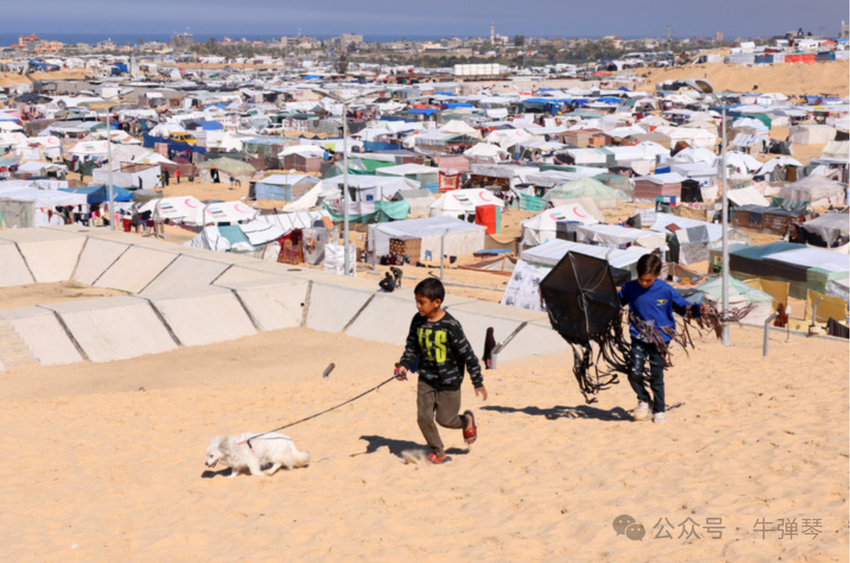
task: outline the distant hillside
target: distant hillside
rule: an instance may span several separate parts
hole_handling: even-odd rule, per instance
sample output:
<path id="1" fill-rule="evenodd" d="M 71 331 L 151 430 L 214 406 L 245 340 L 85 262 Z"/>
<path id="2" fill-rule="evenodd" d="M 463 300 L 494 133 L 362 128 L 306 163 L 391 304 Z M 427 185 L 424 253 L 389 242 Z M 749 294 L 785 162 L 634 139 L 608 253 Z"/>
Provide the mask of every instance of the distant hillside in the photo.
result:
<path id="1" fill-rule="evenodd" d="M 813 65 L 795 64 L 776 64 L 761 66 L 748 66 L 717 64 L 707 64 L 691 65 L 669 68 L 652 69 L 647 76 L 646 83 L 639 89 L 653 92 L 656 84 L 670 79 L 704 78 L 710 81 L 716 90 L 730 90 L 748 92 L 779 92 L 788 95 L 820 95 L 831 94 L 843 97 L 850 95 L 850 61 L 830 61 Z M 643 74 L 638 70 L 635 74 Z"/>

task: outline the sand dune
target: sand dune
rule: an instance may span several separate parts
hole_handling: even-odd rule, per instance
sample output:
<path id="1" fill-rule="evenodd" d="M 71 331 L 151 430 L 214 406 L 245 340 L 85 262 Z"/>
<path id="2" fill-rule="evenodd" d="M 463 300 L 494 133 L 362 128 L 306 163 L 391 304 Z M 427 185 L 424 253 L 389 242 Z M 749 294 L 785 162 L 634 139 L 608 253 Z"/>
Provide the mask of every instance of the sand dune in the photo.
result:
<path id="1" fill-rule="evenodd" d="M 209 347 L 184 348 L 168 354 L 102 364 L 20 368 L 1 374 L 4 461 L 0 494 L 0 560 L 21 562 L 184 561 L 392 561 L 440 556 L 469 561 L 777 561 L 847 561 L 848 404 L 846 343 L 773 334 L 769 359 L 761 357 L 761 333 L 752 329 L 732 330 L 733 348 L 725 349 L 712 337 L 705 337 L 668 372 L 669 422 L 663 426 L 629 421 L 635 398 L 624 382 L 601 395 L 599 403 L 586 406 L 569 371 L 571 353 L 504 364 L 484 376 L 491 398 L 482 404 L 466 382 L 464 406 L 476 409 L 482 436 L 469 451 L 458 433 L 442 432 L 453 461 L 441 467 L 405 461 L 405 452 L 416 451 L 424 444 L 415 422 L 415 382 L 392 383 L 356 402 L 285 431 L 315 460 L 309 467 L 262 478 L 205 473 L 204 451 L 211 436 L 275 428 L 346 400 L 388 378 L 400 348 L 296 328 Z M 772 532 L 764 539 L 752 529 L 759 518 L 821 519 L 820 535 L 780 539 Z M 701 538 L 656 539 L 653 526 L 664 517 L 675 527 L 691 517 Z M 641 543 L 616 534 L 611 523 L 623 513 L 645 526 L 648 534 Z M 707 518 L 722 518 L 722 539 L 710 539 L 703 529 Z M 327 380 L 320 373 L 331 360 L 338 366 Z"/>

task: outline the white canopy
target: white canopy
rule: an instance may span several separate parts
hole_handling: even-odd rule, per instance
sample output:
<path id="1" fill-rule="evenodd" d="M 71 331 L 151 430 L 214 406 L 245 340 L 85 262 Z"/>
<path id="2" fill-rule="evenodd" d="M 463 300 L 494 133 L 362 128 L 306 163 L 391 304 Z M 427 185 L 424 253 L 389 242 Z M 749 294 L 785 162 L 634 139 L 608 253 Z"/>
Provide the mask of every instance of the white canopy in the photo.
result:
<path id="1" fill-rule="evenodd" d="M 461 256 L 473 253 L 484 248 L 484 235 L 487 230 L 484 226 L 473 224 L 451 217 L 429 217 L 369 225 L 368 240 L 369 250 L 379 256 L 388 254 L 390 239 L 410 240 L 421 239 L 420 256 L 410 256 L 411 260 L 425 260 L 428 253 L 434 261 L 439 259 L 441 240 L 445 234 L 444 249 L 445 255 Z"/>
<path id="2" fill-rule="evenodd" d="M 522 226 L 522 244 L 531 246 L 535 246 L 557 238 L 557 223 L 564 221 L 575 222 L 587 225 L 599 223 L 580 203 L 572 203 L 543 211 L 533 217 L 521 222 Z"/>
<path id="3" fill-rule="evenodd" d="M 463 189 L 461 190 L 453 190 L 444 194 L 430 206 L 430 216 L 434 217 L 449 216 L 459 218 L 469 215 L 474 215 L 476 207 L 483 205 L 495 205 L 499 207 L 504 207 L 504 202 L 487 189 Z"/>
<path id="4" fill-rule="evenodd" d="M 6 187 L 0 184 L 0 201 L 30 202 L 36 207 L 74 206 L 88 203 L 86 194 L 78 194 L 55 190 L 44 190 L 33 187 L 23 187 L 19 185 L 14 185 Z"/>

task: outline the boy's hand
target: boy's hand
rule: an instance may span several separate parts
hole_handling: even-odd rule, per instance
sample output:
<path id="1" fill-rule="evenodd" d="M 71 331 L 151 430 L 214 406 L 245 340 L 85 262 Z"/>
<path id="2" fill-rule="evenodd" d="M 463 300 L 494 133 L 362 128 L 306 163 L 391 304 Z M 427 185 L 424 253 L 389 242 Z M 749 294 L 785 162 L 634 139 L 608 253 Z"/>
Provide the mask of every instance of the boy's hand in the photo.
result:
<path id="1" fill-rule="evenodd" d="M 395 370 L 394 372 L 398 381 L 405 381 L 408 379 L 407 376 L 407 370 L 408 369 L 403 366 L 398 366 Z"/>
<path id="2" fill-rule="evenodd" d="M 475 388 L 475 394 L 479 396 L 485 401 L 487 400 L 488 394 L 486 388 L 482 386 L 482 387 Z"/>

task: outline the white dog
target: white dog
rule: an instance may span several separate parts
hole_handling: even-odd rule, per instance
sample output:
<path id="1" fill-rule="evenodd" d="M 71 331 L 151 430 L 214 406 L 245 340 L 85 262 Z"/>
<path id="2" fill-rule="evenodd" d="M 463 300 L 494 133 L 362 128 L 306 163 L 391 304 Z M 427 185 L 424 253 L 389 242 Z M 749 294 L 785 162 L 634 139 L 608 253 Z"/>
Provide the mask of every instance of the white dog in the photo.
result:
<path id="1" fill-rule="evenodd" d="M 253 433 L 244 433 L 239 436 L 217 437 L 213 438 L 207 449 L 206 467 L 213 468 L 220 462 L 224 465 L 233 468 L 230 477 L 234 477 L 243 470 L 248 470 L 252 476 L 262 474 L 273 475 L 281 466 L 289 469 L 306 466 L 310 463 L 311 457 L 308 453 L 298 451 L 290 437 L 277 433 L 268 433 L 260 435 Z M 250 440 L 250 445 L 247 440 L 253 436 L 258 436 Z"/>

